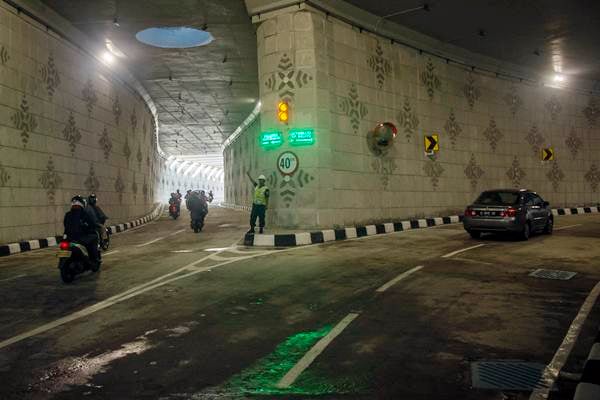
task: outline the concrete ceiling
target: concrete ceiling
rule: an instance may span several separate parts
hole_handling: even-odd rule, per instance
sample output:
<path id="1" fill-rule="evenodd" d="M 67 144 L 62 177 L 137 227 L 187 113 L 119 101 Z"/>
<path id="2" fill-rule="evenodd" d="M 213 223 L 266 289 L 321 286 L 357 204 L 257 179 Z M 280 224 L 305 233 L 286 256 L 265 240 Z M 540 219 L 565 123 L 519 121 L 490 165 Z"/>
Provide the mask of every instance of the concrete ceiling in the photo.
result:
<path id="1" fill-rule="evenodd" d="M 221 154 L 220 145 L 252 111 L 258 99 L 257 49 L 255 31 L 242 0 L 41 0 L 46 4 L 94 39 L 103 43 L 108 38 L 126 55 L 126 59 L 120 59 L 147 89 L 157 106 L 160 130 L 159 138 L 162 149 L 169 155 L 184 155 Z M 135 37 L 136 33 L 149 27 L 184 26 L 207 29 L 216 40 L 206 46 L 184 49 L 162 49 L 139 43 Z M 116 17 L 119 26 L 113 24 Z"/>
<path id="2" fill-rule="evenodd" d="M 600 1 L 595 0 L 393 0 L 345 0 L 359 8 L 445 42 L 504 61 L 528 67 L 542 73 L 561 72 L 568 79 L 596 81 L 596 90 L 600 89 L 600 25 Z M 430 11 L 415 8 L 422 7 L 427 2 Z"/>

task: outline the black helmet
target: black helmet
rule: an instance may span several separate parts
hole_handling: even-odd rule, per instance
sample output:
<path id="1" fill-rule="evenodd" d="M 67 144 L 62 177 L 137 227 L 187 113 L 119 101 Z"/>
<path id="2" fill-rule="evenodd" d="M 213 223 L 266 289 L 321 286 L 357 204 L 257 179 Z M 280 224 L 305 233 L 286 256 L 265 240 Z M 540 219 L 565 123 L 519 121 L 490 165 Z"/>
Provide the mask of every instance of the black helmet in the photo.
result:
<path id="1" fill-rule="evenodd" d="M 85 207 L 85 201 L 83 197 L 79 195 L 75 195 L 71 200 L 71 204 L 72 208 L 74 206 Z"/>
<path id="2" fill-rule="evenodd" d="M 95 194 L 91 194 L 88 198 L 88 203 L 91 205 L 95 205 L 97 202 L 97 198 Z"/>

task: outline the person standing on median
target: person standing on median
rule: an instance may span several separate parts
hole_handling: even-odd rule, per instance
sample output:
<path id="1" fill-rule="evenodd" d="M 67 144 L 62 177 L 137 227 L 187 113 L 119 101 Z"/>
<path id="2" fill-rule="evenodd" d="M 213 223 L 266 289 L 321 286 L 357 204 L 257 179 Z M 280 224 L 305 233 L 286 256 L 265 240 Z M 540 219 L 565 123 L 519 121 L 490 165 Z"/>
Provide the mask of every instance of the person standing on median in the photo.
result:
<path id="1" fill-rule="evenodd" d="M 266 210 L 268 206 L 269 197 L 270 193 L 268 188 L 266 185 L 266 179 L 264 175 L 260 175 L 258 178 L 258 183 L 252 178 L 248 171 L 246 173 L 254 186 L 254 190 L 252 208 L 250 220 L 250 229 L 247 233 L 255 233 L 256 220 L 259 219 L 259 234 L 264 232 Z"/>

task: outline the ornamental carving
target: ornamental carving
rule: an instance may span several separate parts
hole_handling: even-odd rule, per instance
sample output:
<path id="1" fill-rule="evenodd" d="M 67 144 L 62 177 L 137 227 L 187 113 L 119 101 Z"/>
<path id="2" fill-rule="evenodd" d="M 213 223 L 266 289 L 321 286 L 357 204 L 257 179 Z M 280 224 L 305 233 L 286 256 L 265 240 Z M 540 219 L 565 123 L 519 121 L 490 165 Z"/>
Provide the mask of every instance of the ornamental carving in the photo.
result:
<path id="1" fill-rule="evenodd" d="M 84 185 L 88 192 L 96 192 L 98 191 L 100 187 L 100 183 L 97 177 L 96 177 L 93 163 L 90 163 L 90 167 L 87 178 L 86 179 L 84 183 Z"/>
<path id="2" fill-rule="evenodd" d="M 546 176 L 550 182 L 551 181 L 554 191 L 558 191 L 560 183 L 564 178 L 565 176 L 563 172 L 556 161 L 555 160 L 552 164 L 551 168 L 546 175 Z"/>
<path id="3" fill-rule="evenodd" d="M 573 159 L 575 159 L 579 151 L 583 144 L 582 140 L 576 135 L 575 128 L 571 128 L 570 134 L 569 135 L 565 140 L 565 144 L 569 150 L 571 154 Z"/>
<path id="4" fill-rule="evenodd" d="M 526 176 L 526 172 L 521 168 L 520 163 L 516 155 L 512 163 L 511 167 L 507 170 L 506 175 L 513 185 L 513 187 L 520 188 L 522 181 Z"/>
<path id="5" fill-rule="evenodd" d="M 379 89 L 383 88 L 386 77 L 390 75 L 392 68 L 392 66 L 388 59 L 384 58 L 384 53 L 382 48 L 379 42 L 378 42 L 375 50 L 375 54 L 367 59 L 367 63 L 373 72 L 375 72 L 376 81 Z"/>
<path id="6" fill-rule="evenodd" d="M 134 108 L 130 117 L 130 120 L 132 132 L 133 133 L 135 134 L 135 130 L 137 129 L 137 124 L 138 122 L 135 108 Z"/>
<path id="7" fill-rule="evenodd" d="M 55 199 L 56 191 L 62 183 L 62 179 L 58 173 L 56 172 L 52 156 L 50 156 L 46 167 L 46 171 L 40 176 L 39 181 L 42 186 L 46 191 L 47 197 L 50 204 L 54 204 Z"/>
<path id="8" fill-rule="evenodd" d="M 98 142 L 102 150 L 104 155 L 104 159 L 107 161 L 109 158 L 113 146 L 106 125 L 103 130 L 102 134 Z"/>
<path id="9" fill-rule="evenodd" d="M 467 76 L 467 80 L 465 86 L 464 84 L 463 92 L 467 100 L 470 110 L 473 110 L 476 101 L 480 98 L 481 94 L 481 90 L 479 88 L 476 84 L 475 79 L 470 72 Z"/>
<path id="10" fill-rule="evenodd" d="M 73 113 L 71 112 L 68 119 L 67 123 L 63 131 L 63 135 L 64 139 L 68 141 L 71 153 L 73 155 L 76 149 L 77 145 L 81 141 L 82 136 L 79 130 L 76 125 L 75 119 Z"/>
<path id="11" fill-rule="evenodd" d="M 431 59 L 428 59 L 428 62 L 426 63 L 425 70 L 421 72 L 420 77 L 423 84 L 427 88 L 427 92 L 430 99 L 432 101 L 436 90 L 439 90 L 441 87 L 441 81 L 435 72 L 435 67 Z"/>
<path id="12" fill-rule="evenodd" d="M 134 172 L 133 177 L 132 185 L 131 187 L 134 199 L 134 203 L 138 202 L 137 201 L 137 195 L 138 187 L 136 181 L 135 174 Z"/>
<path id="13" fill-rule="evenodd" d="M 347 98 L 346 98 L 340 103 L 340 107 L 342 111 L 346 116 L 350 117 L 351 125 L 353 129 L 356 135 L 360 126 L 360 121 L 368 114 L 368 110 L 366 106 L 360 101 L 356 85 L 352 84 Z"/>
<path id="14" fill-rule="evenodd" d="M 46 86 L 47 92 L 50 98 L 52 98 L 58 86 L 60 85 L 61 81 L 59 72 L 54 62 L 53 55 L 50 53 L 47 63 L 43 65 L 40 70 L 41 77 Z"/>
<path id="15" fill-rule="evenodd" d="M 296 89 L 306 87 L 314 78 L 302 70 L 297 70 L 295 69 L 291 60 L 288 55 L 284 53 L 278 65 L 278 72 L 272 74 L 265 82 L 265 86 L 272 91 L 277 91 L 281 100 L 290 101 L 294 98 Z"/>
<path id="16" fill-rule="evenodd" d="M 30 112 L 30 108 L 25 95 L 23 95 L 21 103 L 19 109 L 11 116 L 11 120 L 16 128 L 21 131 L 21 139 L 24 147 L 26 147 L 30 137 L 30 134 L 37 128 L 38 124 L 36 119 L 32 113 Z"/>
<path id="17" fill-rule="evenodd" d="M 92 79 L 89 77 L 82 91 L 83 100 L 86 104 L 86 108 L 88 112 L 88 116 L 91 116 L 94 108 L 98 100 L 93 83 Z"/>
<path id="18" fill-rule="evenodd" d="M 587 182 L 588 182 L 592 190 L 592 192 L 596 192 L 600 183 L 600 170 L 596 164 L 595 163 L 591 165 L 591 166 L 587 173 L 586 173 L 584 177 Z"/>
<path id="19" fill-rule="evenodd" d="M 390 175 L 396 170 L 397 166 L 393 158 L 377 157 L 372 160 L 372 168 L 380 175 L 380 179 L 385 191 L 387 188 L 389 183 Z"/>
<path id="20" fill-rule="evenodd" d="M 141 164 L 143 160 L 143 157 L 141 149 L 141 144 L 138 144 L 138 148 L 136 156 L 137 162 L 138 160 L 138 169 L 142 170 L 141 169 Z"/>
<path id="21" fill-rule="evenodd" d="M 11 177 L 4 167 L 0 161 L 0 187 L 2 187 L 6 186 Z"/>
<path id="22" fill-rule="evenodd" d="M 558 117 L 562 110 L 562 107 L 556 95 L 552 95 L 550 99 L 545 105 L 546 108 L 550 114 L 552 120 L 555 121 Z"/>
<path id="23" fill-rule="evenodd" d="M 123 153 L 127 161 L 128 163 L 131 155 L 131 151 L 130 147 L 128 143 L 128 139 L 126 136 L 123 148 Z"/>
<path id="24" fill-rule="evenodd" d="M 498 142 L 502 139 L 504 135 L 498 128 L 494 117 L 491 117 L 488 128 L 483 132 L 483 135 L 488 141 L 493 152 L 495 152 L 497 147 Z"/>
<path id="25" fill-rule="evenodd" d="M 119 169 L 118 174 L 118 175 L 115 181 L 114 188 L 115 190 L 118 194 L 119 199 L 119 203 L 122 203 L 123 197 L 123 193 L 125 189 L 125 186 L 123 180 L 121 176 L 121 172 Z"/>
<path id="26" fill-rule="evenodd" d="M 405 97 L 404 103 L 401 111 L 398 113 L 397 118 L 401 127 L 402 127 L 405 133 L 406 138 L 410 141 L 415 131 L 418 127 L 420 122 L 417 116 L 415 111 L 413 110 L 408 97 Z"/>
<path id="27" fill-rule="evenodd" d="M 597 120 L 600 115 L 600 105 L 596 98 L 590 97 L 587 107 L 583 111 L 584 114 L 589 123 L 590 127 L 595 127 Z"/>
<path id="28" fill-rule="evenodd" d="M 534 124 L 527 134 L 525 138 L 529 144 L 535 157 L 539 156 L 542 146 L 545 141 L 544 137 L 540 134 L 537 125 Z"/>
<path id="29" fill-rule="evenodd" d="M 518 92 L 516 87 L 512 86 L 509 92 L 503 98 L 506 105 L 508 106 L 512 116 L 515 117 L 517 112 L 520 110 L 523 105 L 523 101 Z"/>
<path id="30" fill-rule="evenodd" d="M 484 174 L 483 170 L 477 163 L 474 154 L 472 154 L 469 162 L 466 167 L 464 171 L 465 175 L 469 180 L 471 184 L 472 191 L 476 191 L 477 185 L 480 179 Z"/>
<path id="31" fill-rule="evenodd" d="M 440 177 L 442 176 L 445 171 L 440 162 L 436 159 L 430 159 L 424 163 L 423 169 L 425 173 L 430 179 L 433 189 L 437 190 L 439 182 Z"/>
<path id="32" fill-rule="evenodd" d="M 7 49 L 3 44 L 1 47 L 0 45 L 0 65 L 4 66 L 10 60 L 10 56 Z"/>
<path id="33" fill-rule="evenodd" d="M 122 111 L 120 103 L 118 93 L 114 98 L 112 106 L 112 111 L 115 122 L 116 125 L 119 126 L 122 113 Z"/>
<path id="34" fill-rule="evenodd" d="M 455 116 L 453 109 L 451 109 L 450 114 L 444 126 L 445 133 L 449 136 L 453 147 L 456 145 L 457 138 L 463 132 L 462 127 L 458 123 Z"/>
<path id="35" fill-rule="evenodd" d="M 144 202 L 147 203 L 148 199 L 148 186 L 147 181 L 145 175 L 144 178 L 144 182 L 142 187 L 142 191 L 144 199 Z"/>

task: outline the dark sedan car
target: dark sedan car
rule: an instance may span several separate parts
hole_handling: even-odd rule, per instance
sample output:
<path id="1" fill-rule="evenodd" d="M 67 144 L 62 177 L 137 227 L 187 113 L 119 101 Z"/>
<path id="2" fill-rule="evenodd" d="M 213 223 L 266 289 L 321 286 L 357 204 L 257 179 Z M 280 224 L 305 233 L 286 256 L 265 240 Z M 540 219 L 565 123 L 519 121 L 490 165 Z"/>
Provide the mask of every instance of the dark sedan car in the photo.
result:
<path id="1" fill-rule="evenodd" d="M 479 238 L 483 232 L 504 232 L 518 235 L 521 239 L 527 240 L 533 232 L 543 232 L 551 235 L 553 228 L 553 215 L 548 202 L 543 200 L 539 195 L 532 191 L 523 189 L 496 189 L 482 192 L 474 203 L 466 208 L 463 223 L 464 229 L 474 238 Z"/>

